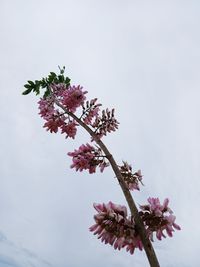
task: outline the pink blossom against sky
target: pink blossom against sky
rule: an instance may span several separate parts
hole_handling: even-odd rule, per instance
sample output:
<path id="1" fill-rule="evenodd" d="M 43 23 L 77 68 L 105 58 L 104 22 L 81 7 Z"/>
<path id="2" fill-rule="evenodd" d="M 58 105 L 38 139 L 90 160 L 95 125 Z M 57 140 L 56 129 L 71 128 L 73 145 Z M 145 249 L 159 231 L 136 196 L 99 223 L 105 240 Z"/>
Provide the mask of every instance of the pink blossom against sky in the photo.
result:
<path id="1" fill-rule="evenodd" d="M 34 80 L 46 75 L 51 71 L 57 71 L 57 65 L 66 66 L 66 72 L 75 84 L 83 86 L 83 91 L 88 91 L 87 97 L 91 99 L 98 98 L 98 103 L 102 103 L 104 108 L 115 109 L 115 116 L 120 123 L 118 130 L 103 138 L 120 165 L 124 160 L 131 164 L 134 170 L 141 169 L 144 186 L 140 186 L 140 191 L 133 191 L 137 205 L 144 204 L 149 196 L 161 199 L 169 198 L 171 207 L 182 230 L 174 233 L 175 237 L 153 242 L 162 267 L 200 267 L 199 246 L 200 229 L 199 224 L 200 181 L 199 177 L 200 133 L 200 78 L 199 74 L 200 64 L 200 2 L 196 0 L 143 1 L 97 0 L 42 0 L 19 1 L 3 0 L 0 3 L 0 27 L 1 33 L 0 52 L 1 84 L 0 95 L 1 106 L 0 119 L 1 123 L 0 140 L 0 233 L 0 267 L 25 267 L 35 266 L 70 267 L 122 267 L 143 267 L 148 265 L 143 253 L 137 250 L 133 256 L 122 251 L 118 252 L 100 242 L 87 230 L 93 223 L 93 203 L 107 203 L 111 200 L 115 203 L 126 204 L 119 187 L 109 167 L 104 172 L 90 175 L 86 172 L 77 173 L 70 169 L 71 159 L 66 153 L 89 141 L 86 133 L 80 129 L 75 141 L 62 135 L 51 134 L 41 127 L 45 124 L 38 114 L 38 99 L 33 96 L 22 97 L 23 84 L 28 80 Z"/>

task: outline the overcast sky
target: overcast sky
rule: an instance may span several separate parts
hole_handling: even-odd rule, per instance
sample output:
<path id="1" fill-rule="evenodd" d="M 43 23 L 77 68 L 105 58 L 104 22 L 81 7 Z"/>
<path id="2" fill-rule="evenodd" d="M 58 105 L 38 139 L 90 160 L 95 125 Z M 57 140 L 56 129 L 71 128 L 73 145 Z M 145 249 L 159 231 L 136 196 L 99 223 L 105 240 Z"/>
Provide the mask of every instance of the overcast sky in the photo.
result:
<path id="1" fill-rule="evenodd" d="M 88 96 L 92 98 L 97 97 L 104 107 L 115 107 L 120 126 L 119 131 L 103 139 L 120 165 L 121 160 L 127 160 L 136 170 L 141 169 L 144 176 L 144 186 L 140 192 L 133 193 L 137 204 L 145 203 L 148 197 L 170 198 L 170 206 L 177 217 L 177 223 L 182 227 L 182 231 L 176 231 L 173 238 L 168 238 L 161 242 L 156 240 L 153 244 L 162 267 L 200 267 L 199 245 L 200 233 L 199 221 L 200 183 L 200 74 L 200 2 L 196 0 L 156 0 L 100 0 L 55 0 L 0 0 L 0 59 L 1 76 L 0 83 L 1 120 L 0 143 L 0 267 L 133 267 L 149 266 L 144 253 L 136 251 L 133 257 L 124 251 L 116 252 L 112 247 L 104 245 L 87 230 L 93 223 L 93 202 L 107 202 L 111 200 L 116 203 L 126 204 L 123 196 L 111 170 L 107 170 L 102 174 L 89 175 L 85 173 L 76 173 L 69 168 L 71 162 L 67 153 L 90 139 L 85 132 L 79 131 L 76 141 L 66 140 L 61 134 L 54 135 L 47 132 L 42 128 L 43 120 L 38 116 L 37 99 L 34 95 L 22 96 L 23 85 L 27 80 L 39 79 L 52 71 L 57 71 L 57 65 L 66 66 L 66 72 L 74 84 L 80 84 L 89 92 Z"/>

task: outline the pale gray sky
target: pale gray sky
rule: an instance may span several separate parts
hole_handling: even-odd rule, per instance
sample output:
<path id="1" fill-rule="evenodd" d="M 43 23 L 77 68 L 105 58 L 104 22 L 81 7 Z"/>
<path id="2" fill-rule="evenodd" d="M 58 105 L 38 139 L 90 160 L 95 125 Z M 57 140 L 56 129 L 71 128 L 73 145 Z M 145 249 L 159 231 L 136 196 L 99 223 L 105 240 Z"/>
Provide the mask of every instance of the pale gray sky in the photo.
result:
<path id="1" fill-rule="evenodd" d="M 65 65 L 67 74 L 75 84 L 81 84 L 89 93 L 89 97 L 97 97 L 104 107 L 115 107 L 120 124 L 120 130 L 104 139 L 117 161 L 126 160 L 138 169 L 142 169 L 145 185 L 140 192 L 133 193 L 136 203 L 144 203 L 149 196 L 160 197 L 161 201 L 166 197 L 170 197 L 170 205 L 177 217 L 177 223 L 181 225 L 182 231 L 176 231 L 173 238 L 153 243 L 162 267 L 200 267 L 199 245 L 200 231 L 199 224 L 200 174 L 200 107 L 199 103 L 200 95 L 200 2 L 181 0 L 156 1 L 84 0 L 33 0 L 0 0 L 0 30 L 1 34 L 0 53 L 0 67 L 1 71 L 0 90 L 1 111 L 0 152 L 1 167 L 0 174 L 0 267 L 91 267 L 95 266 L 116 267 L 141 267 L 149 266 L 143 252 L 137 252 L 132 256 L 125 252 L 116 252 L 112 247 L 104 245 L 87 230 L 93 223 L 93 202 L 105 202 L 112 201 L 121 204 L 125 204 L 124 198 L 111 170 L 107 170 L 102 174 L 89 175 L 85 173 L 76 173 L 69 168 L 70 162 L 67 153 L 90 139 L 82 130 L 75 141 L 67 140 L 61 135 L 51 135 L 42 128 L 43 121 L 37 114 L 37 99 L 32 95 L 26 97 L 21 95 L 23 84 L 29 79 L 38 79 L 57 69 L 58 65 Z"/>

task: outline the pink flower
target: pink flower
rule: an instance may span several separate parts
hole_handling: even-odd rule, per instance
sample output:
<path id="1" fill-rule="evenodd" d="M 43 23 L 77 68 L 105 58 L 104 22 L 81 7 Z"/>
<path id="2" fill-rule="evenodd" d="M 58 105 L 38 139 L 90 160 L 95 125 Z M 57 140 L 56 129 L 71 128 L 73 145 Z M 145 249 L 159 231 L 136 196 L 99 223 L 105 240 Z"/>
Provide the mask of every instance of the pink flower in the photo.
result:
<path id="1" fill-rule="evenodd" d="M 77 108 L 81 106 L 84 102 L 86 98 L 85 95 L 88 92 L 86 91 L 82 91 L 83 88 L 79 85 L 77 86 L 70 86 L 66 89 L 68 90 L 63 91 L 62 96 L 62 103 L 69 111 L 74 112 L 75 112 Z"/>
<path id="2" fill-rule="evenodd" d="M 96 172 L 96 167 L 99 166 L 102 173 L 103 169 L 108 166 L 108 163 L 105 162 L 105 158 L 102 154 L 102 152 L 100 148 L 98 148 L 98 149 L 92 146 L 87 143 L 86 145 L 81 145 L 78 150 L 76 150 L 73 152 L 69 152 L 68 155 L 72 157 L 73 165 L 72 163 L 71 168 L 75 168 L 77 170 L 75 171 L 89 170 L 89 173 L 92 173 Z"/>
<path id="3" fill-rule="evenodd" d="M 96 119 L 99 115 L 100 108 L 98 108 L 102 105 L 100 104 L 96 104 L 97 98 L 95 98 L 89 101 L 86 101 L 86 105 L 84 106 L 83 107 L 83 112 L 84 120 L 83 118 L 84 123 L 89 124 L 87 125 L 92 125 L 92 121 Z"/>
<path id="4" fill-rule="evenodd" d="M 164 217 L 168 223 L 167 223 L 165 227 L 167 233 L 171 238 L 172 236 L 172 232 L 174 232 L 174 229 L 179 230 L 181 230 L 180 226 L 175 223 L 175 221 L 176 217 L 174 215 L 170 214 L 170 215 Z"/>
<path id="5" fill-rule="evenodd" d="M 84 119 L 84 122 L 89 125 L 93 124 L 92 123 L 93 118 L 96 118 L 98 115 L 100 109 L 98 108 L 100 107 L 95 107 L 95 108 L 90 110 Z"/>
<path id="6" fill-rule="evenodd" d="M 104 161 L 100 163 L 99 162 L 100 172 L 103 172 L 105 168 L 109 166 L 109 163 Z"/>
<path id="7" fill-rule="evenodd" d="M 152 212 L 159 216 L 160 215 L 162 215 L 163 206 L 161 205 L 159 199 L 157 198 L 150 198 L 149 196 L 148 201 L 150 205 L 149 205 L 151 212 Z"/>
<path id="8" fill-rule="evenodd" d="M 64 124 L 64 120 L 65 120 L 64 116 L 57 110 L 54 107 L 54 102 L 52 98 L 50 97 L 46 97 L 48 98 L 41 98 L 39 102 L 38 101 L 39 107 L 39 111 L 40 109 L 39 115 L 40 113 L 41 117 L 45 119 L 46 121 L 43 127 L 45 128 L 52 133 L 57 133 L 59 128 L 60 127 Z"/>
<path id="9" fill-rule="evenodd" d="M 94 216 L 95 224 L 90 227 L 90 231 L 94 233 L 103 243 L 112 245 L 114 248 L 119 250 L 125 247 L 127 251 L 133 254 L 135 249 L 143 250 L 143 245 L 134 221 L 131 217 L 127 217 L 127 210 L 125 206 L 117 205 L 110 201 L 108 204 L 94 204 L 94 207 L 98 213 Z M 165 199 L 162 206 L 158 198 L 149 198 L 148 200 L 149 204 L 141 206 L 142 211 L 139 212 L 140 216 L 144 223 L 149 238 L 153 241 L 153 233 L 156 232 L 156 237 L 160 240 L 165 237 L 164 230 L 171 237 L 175 229 L 180 230 L 180 226 L 175 223 L 175 216 L 171 214 L 172 212 L 168 207 L 169 200 Z M 157 213 L 158 209 L 161 213 Z"/>
<path id="10" fill-rule="evenodd" d="M 95 169 L 91 168 L 95 165 L 94 163 L 95 157 L 95 153 L 94 155 L 95 148 L 91 146 L 88 144 L 85 145 L 81 145 L 78 150 L 76 150 L 73 152 L 69 152 L 68 155 L 73 157 L 73 163 L 71 166 L 71 168 L 75 168 L 77 172 L 78 170 L 81 171 L 88 168 L 90 173 L 95 172 Z"/>
<path id="11" fill-rule="evenodd" d="M 47 128 L 47 132 L 49 130 L 52 134 L 52 132 L 57 133 L 58 129 L 62 124 L 63 126 L 63 120 L 61 118 L 57 117 L 58 118 L 53 118 L 48 120 L 44 125 L 44 126 L 42 127 Z"/>
<path id="12" fill-rule="evenodd" d="M 94 204 L 94 207 L 98 213 L 94 217 L 96 223 L 90 227 L 90 231 L 95 233 L 93 235 L 98 235 L 98 239 L 100 239 L 103 243 L 112 245 L 116 249 L 120 250 L 124 248 L 132 254 L 133 254 L 136 247 L 142 250 L 143 246 L 139 236 L 135 228 L 135 224 L 133 220 L 127 217 L 127 210 L 125 206 L 117 205 L 110 201 L 108 204 Z"/>
<path id="13" fill-rule="evenodd" d="M 40 112 L 39 113 L 43 119 L 44 118 L 46 120 L 50 119 L 55 112 L 53 101 L 51 97 L 47 97 L 46 99 L 42 98 L 38 101 L 39 107 Z"/>
<path id="14" fill-rule="evenodd" d="M 116 119 L 114 114 L 115 110 L 113 108 L 110 112 L 108 109 L 102 111 L 102 115 L 100 116 L 101 115 L 96 116 L 94 123 L 91 124 L 92 127 L 95 128 L 95 131 L 98 137 L 100 138 L 107 135 L 107 133 L 109 133 L 113 131 L 116 131 L 118 128 L 119 123 Z"/>
<path id="15" fill-rule="evenodd" d="M 129 190 L 140 190 L 139 185 L 139 181 L 142 185 L 142 177 L 141 170 L 136 171 L 138 172 L 132 173 L 132 167 L 127 162 L 123 161 L 123 165 L 121 166 L 119 166 L 120 171 Z"/>
<path id="16" fill-rule="evenodd" d="M 66 138 L 69 137 L 73 138 L 74 139 L 77 132 L 77 130 L 76 126 L 78 126 L 78 124 L 74 121 L 68 121 L 70 122 L 63 124 L 61 127 L 61 131 L 62 129 L 61 133 L 65 133 L 67 134 Z"/>
<path id="17" fill-rule="evenodd" d="M 67 89 L 66 84 L 62 83 L 58 83 L 60 84 L 51 84 L 51 88 L 53 92 L 54 95 L 57 96 L 62 96 L 63 94 Z"/>
<path id="18" fill-rule="evenodd" d="M 167 197 L 164 201 L 162 206 L 158 198 L 148 198 L 148 200 L 149 204 L 140 206 L 140 207 L 142 211 L 139 212 L 141 217 L 142 218 L 150 238 L 153 240 L 153 232 L 156 232 L 156 237 L 160 240 L 161 240 L 163 236 L 165 238 L 166 237 L 163 231 L 167 231 L 168 236 L 172 237 L 172 233 L 174 232 L 174 229 L 179 230 L 181 229 L 180 226 L 175 223 L 176 218 L 173 214 L 172 210 L 168 207 L 169 200 Z"/>

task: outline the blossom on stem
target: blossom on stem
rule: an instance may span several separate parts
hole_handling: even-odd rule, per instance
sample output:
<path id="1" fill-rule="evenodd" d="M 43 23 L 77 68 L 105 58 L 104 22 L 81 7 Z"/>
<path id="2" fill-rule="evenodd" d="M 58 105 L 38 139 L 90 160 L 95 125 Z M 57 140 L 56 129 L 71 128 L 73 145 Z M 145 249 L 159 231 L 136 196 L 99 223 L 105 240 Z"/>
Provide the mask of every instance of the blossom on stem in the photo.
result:
<path id="1" fill-rule="evenodd" d="M 62 121 L 61 117 L 55 116 L 53 117 L 48 120 L 47 121 L 44 125 L 43 127 L 48 129 L 46 130 L 49 131 L 52 133 L 55 132 L 53 133 L 57 133 L 60 126 L 61 127 L 63 124 L 63 119 Z"/>
<path id="2" fill-rule="evenodd" d="M 50 119 L 55 112 L 53 99 L 50 97 L 46 97 L 48 98 L 40 98 L 39 102 L 38 100 L 39 107 L 39 111 L 40 109 L 39 116 L 40 114 L 42 118 L 46 120 Z"/>
<path id="3" fill-rule="evenodd" d="M 98 213 L 94 216 L 95 224 L 88 229 L 95 234 L 103 243 L 112 245 L 116 249 L 121 250 L 119 249 L 124 248 L 132 254 L 134 253 L 135 248 L 142 250 L 143 246 L 142 242 L 133 218 L 127 215 L 127 210 L 125 206 L 117 205 L 110 201 L 108 204 L 94 204 L 94 207 Z M 144 224 L 148 236 L 153 242 L 153 232 L 156 232 L 156 236 L 160 241 L 162 237 L 166 237 L 163 232 L 165 229 L 170 238 L 174 229 L 180 230 L 181 228 L 175 222 L 175 217 L 172 212 L 168 205 L 169 200 L 165 199 L 162 206 L 158 198 L 149 198 L 148 200 L 149 204 L 140 206 L 141 210 L 139 214 Z M 170 214 L 165 214 L 168 212 Z"/>
<path id="4" fill-rule="evenodd" d="M 114 114 L 115 110 L 113 108 L 110 112 L 108 109 L 102 111 L 102 115 L 100 116 L 101 115 L 96 116 L 96 118 L 93 124 L 91 125 L 95 130 L 96 135 L 100 138 L 107 135 L 107 133 L 109 133 L 113 131 L 116 131 L 118 128 L 119 123 L 116 119 Z"/>
<path id="5" fill-rule="evenodd" d="M 96 171 L 96 167 L 98 166 L 100 167 L 100 171 L 103 172 L 104 168 L 108 166 L 109 165 L 108 162 L 105 161 L 105 156 L 102 155 L 102 152 L 100 148 L 96 148 L 87 143 L 86 145 L 82 144 L 78 149 L 73 152 L 69 152 L 68 155 L 72 157 L 73 165 L 72 163 L 71 168 L 75 168 L 77 170 L 75 171 L 89 170 L 89 173 L 95 173 Z"/>
<path id="6" fill-rule="evenodd" d="M 129 190 L 140 190 L 139 185 L 139 181 L 142 185 L 142 177 L 141 170 L 136 171 L 138 172 L 132 173 L 132 167 L 127 162 L 123 161 L 123 165 L 121 166 L 119 166 L 120 171 Z"/>
<path id="7" fill-rule="evenodd" d="M 51 89 L 54 95 L 58 97 L 63 95 L 65 91 L 66 91 L 68 87 L 67 88 L 66 84 L 62 83 L 57 84 L 53 83 L 52 85 L 51 83 Z"/>
<path id="8" fill-rule="evenodd" d="M 81 106 L 83 106 L 83 115 L 82 113 L 83 120 L 85 124 L 93 126 L 92 125 L 92 121 L 96 119 L 99 115 L 100 108 L 98 108 L 102 105 L 98 103 L 98 104 L 96 103 L 97 99 L 98 98 L 94 98 L 94 99 L 89 100 L 91 101 L 86 101 L 86 104 Z"/>
<path id="9" fill-rule="evenodd" d="M 76 126 L 80 125 L 75 122 L 77 121 L 72 120 L 74 121 L 70 121 L 67 123 L 65 123 L 61 125 L 61 133 L 66 133 L 66 135 L 67 133 L 66 138 L 69 137 L 73 138 L 74 139 L 77 132 L 77 128 Z"/>
<path id="10" fill-rule="evenodd" d="M 140 238 L 135 228 L 135 224 L 133 219 L 127 217 L 127 210 L 125 206 L 115 204 L 110 201 L 108 204 L 94 204 L 94 207 L 98 213 L 94 216 L 95 224 L 89 228 L 90 232 L 94 232 L 94 235 L 98 235 L 98 239 L 100 239 L 103 243 L 112 245 L 116 249 L 120 250 L 120 249 L 124 248 L 132 254 L 134 253 L 135 248 L 144 249 Z"/>
<path id="11" fill-rule="evenodd" d="M 59 128 L 60 127 L 62 126 L 64 122 L 64 118 L 60 112 L 54 108 L 54 103 L 53 98 L 49 96 L 50 97 L 42 98 L 38 101 L 40 113 L 39 111 L 39 113 L 43 119 L 47 120 L 46 121 L 43 127 L 45 128 L 52 133 L 57 133 Z"/>
<path id="12" fill-rule="evenodd" d="M 85 95 L 88 92 L 81 90 L 84 88 L 79 85 L 77 86 L 70 86 L 65 90 L 63 92 L 61 96 L 61 102 L 65 108 L 66 108 L 71 112 L 75 112 L 77 108 L 81 106 L 84 102 L 86 98 Z"/>
<path id="13" fill-rule="evenodd" d="M 87 91 L 83 91 L 83 87 L 79 86 L 74 86 L 68 85 L 64 83 L 53 83 L 49 85 L 50 91 L 50 95 L 41 99 L 38 103 L 41 117 L 47 121 L 44 126 L 46 128 L 52 132 L 57 133 L 59 126 L 61 129 L 61 133 L 66 133 L 68 137 L 74 138 L 76 134 L 78 125 L 73 122 L 72 124 L 70 118 L 66 123 L 66 118 L 63 117 L 58 119 L 57 117 L 61 115 L 60 108 L 66 110 L 73 113 L 81 106 L 83 110 L 80 118 L 85 124 L 89 125 L 93 128 L 95 133 L 98 138 L 100 138 L 105 135 L 109 132 L 115 131 L 118 127 L 119 122 L 115 119 L 114 112 L 114 108 L 110 111 L 107 109 L 102 111 L 102 116 L 99 115 L 100 109 L 101 104 L 97 103 L 97 98 L 95 98 L 85 102 L 86 98 L 85 93 L 86 95 Z M 102 171 L 106 165 L 104 162 L 101 166 Z M 58 104 L 59 109 L 55 109 L 55 104 Z M 62 113 L 64 114 L 68 112 L 66 111 Z M 63 123 L 60 121 L 63 120 Z"/>
<path id="14" fill-rule="evenodd" d="M 57 109 L 57 111 L 54 107 L 54 98 L 50 96 L 45 98 L 41 98 L 39 102 L 38 103 L 41 117 L 45 119 L 46 121 L 43 127 L 45 128 L 52 133 L 57 133 L 59 128 L 61 129 L 61 133 L 65 133 L 66 134 L 66 138 L 69 137 L 74 139 L 77 132 L 77 126 L 79 125 L 75 120 L 71 120 L 69 116 L 66 116 Z M 52 85 L 51 89 L 55 91 L 58 96 L 60 92 L 66 90 L 65 85 L 63 84 L 55 84 L 57 85 Z"/>
<path id="15" fill-rule="evenodd" d="M 153 239 L 153 232 L 156 232 L 156 237 L 160 240 L 161 240 L 163 236 L 165 238 L 166 237 L 163 231 L 165 230 L 169 237 L 172 237 L 172 233 L 174 232 L 174 229 L 179 230 L 181 229 L 180 226 L 175 223 L 176 218 L 173 214 L 172 210 L 168 207 L 169 200 L 170 199 L 166 198 L 161 206 L 160 201 L 158 198 L 150 198 L 149 196 L 148 200 L 149 204 L 140 206 L 141 210 L 139 213 L 143 221 L 146 228 L 148 234 L 152 241 Z"/>

